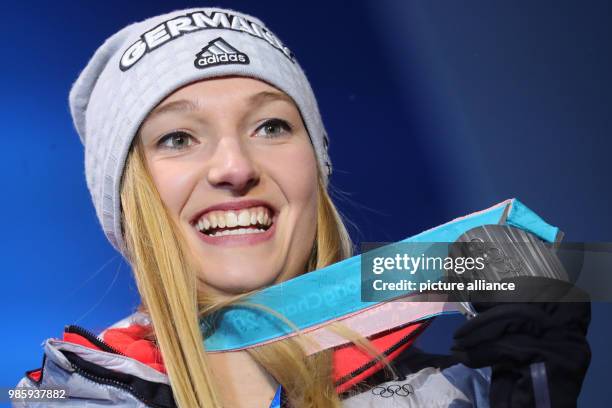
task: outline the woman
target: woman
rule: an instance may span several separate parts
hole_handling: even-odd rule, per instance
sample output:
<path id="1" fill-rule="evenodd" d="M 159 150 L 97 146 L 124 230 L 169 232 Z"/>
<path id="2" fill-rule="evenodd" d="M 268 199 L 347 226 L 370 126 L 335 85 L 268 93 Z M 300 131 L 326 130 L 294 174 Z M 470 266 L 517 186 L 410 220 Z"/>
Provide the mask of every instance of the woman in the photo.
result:
<path id="1" fill-rule="evenodd" d="M 386 385 L 380 393 L 353 389 L 350 395 L 338 395 L 333 376 L 332 350 L 307 356 L 296 337 L 233 353 L 206 353 L 198 321 L 258 290 L 350 257 L 352 244 L 326 189 L 331 168 L 327 152 L 328 141 L 311 87 L 291 51 L 257 19 L 228 9 L 193 9 L 174 12 L 129 25 L 108 39 L 97 51 L 70 91 L 70 108 L 78 132 L 85 147 L 85 164 L 88 186 L 105 235 L 132 265 L 142 302 L 141 311 L 100 336 L 103 341 L 77 328 L 69 327 L 63 341 L 47 341 L 44 369 L 30 372 L 19 385 L 32 388 L 47 384 L 66 387 L 70 400 L 59 403 L 126 406 L 237 407 L 267 407 L 282 393 L 285 404 L 296 407 L 382 406 L 393 399 L 395 406 L 451 406 L 455 404 L 487 406 L 491 375 L 489 358 L 468 368 L 470 361 L 434 358 L 410 349 L 401 355 L 382 355 L 366 340 L 339 325 L 336 330 L 391 368 L 369 378 L 369 385 L 409 376 L 415 385 L 397 389 L 400 401 L 382 394 L 396 390 Z M 524 384 L 511 389 L 520 394 Z M 390 366 L 392 357 L 399 363 Z"/>

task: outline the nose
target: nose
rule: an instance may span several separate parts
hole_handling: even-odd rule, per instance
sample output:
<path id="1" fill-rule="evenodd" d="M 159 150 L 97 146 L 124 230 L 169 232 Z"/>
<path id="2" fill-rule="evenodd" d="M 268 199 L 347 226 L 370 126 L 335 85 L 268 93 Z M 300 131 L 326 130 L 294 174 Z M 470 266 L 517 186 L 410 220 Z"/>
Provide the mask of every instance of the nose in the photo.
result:
<path id="1" fill-rule="evenodd" d="M 215 187 L 228 189 L 237 194 L 243 194 L 256 185 L 259 181 L 259 172 L 252 158 L 241 143 L 240 138 L 224 137 L 218 141 L 214 155 L 212 158 L 207 177 L 210 184 Z"/>

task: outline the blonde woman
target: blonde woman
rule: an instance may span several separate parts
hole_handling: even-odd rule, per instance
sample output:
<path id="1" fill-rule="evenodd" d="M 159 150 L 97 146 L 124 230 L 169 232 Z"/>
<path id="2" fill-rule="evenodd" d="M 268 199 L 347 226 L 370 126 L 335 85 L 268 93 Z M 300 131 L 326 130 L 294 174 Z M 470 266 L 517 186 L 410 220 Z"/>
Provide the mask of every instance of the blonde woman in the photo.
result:
<path id="1" fill-rule="evenodd" d="M 200 320 L 260 289 L 283 282 L 351 256 L 352 243 L 327 190 L 331 166 L 327 151 L 328 141 L 312 90 L 293 53 L 258 19 L 230 10 L 208 8 L 176 11 L 130 25 L 112 36 L 98 49 L 73 86 L 69 99 L 75 126 L 84 145 L 86 178 L 99 219 L 108 240 L 130 261 L 142 300 L 141 310 L 98 336 L 70 325 L 62 340 L 50 339 L 45 344 L 45 361 L 42 369 L 30 371 L 19 385 L 27 388 L 60 387 L 67 393 L 57 406 L 248 407 L 289 406 L 295 407 L 446 406 L 487 406 L 491 371 L 468 367 L 452 360 L 426 359 L 404 339 L 388 345 L 384 351 L 339 324 L 335 330 L 367 352 L 377 368 L 340 389 L 333 373 L 335 363 L 331 349 L 308 355 L 296 337 L 230 353 L 206 353 Z M 369 388 L 352 387 L 368 379 Z M 388 381 L 410 379 L 399 385 Z M 360 373 L 347 372 L 347 379 Z M 396 367 L 388 366 L 396 358 Z"/>

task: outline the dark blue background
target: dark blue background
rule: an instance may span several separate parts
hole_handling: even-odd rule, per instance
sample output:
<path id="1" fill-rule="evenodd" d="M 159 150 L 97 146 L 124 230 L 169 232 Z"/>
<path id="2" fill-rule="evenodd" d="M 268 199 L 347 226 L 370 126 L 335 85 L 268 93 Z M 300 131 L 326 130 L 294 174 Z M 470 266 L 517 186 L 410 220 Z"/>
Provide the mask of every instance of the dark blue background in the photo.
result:
<path id="1" fill-rule="evenodd" d="M 296 53 L 316 92 L 331 141 L 334 195 L 341 210 L 353 224 L 355 241 L 397 240 L 510 197 L 517 197 L 550 222 L 563 228 L 569 241 L 611 241 L 610 180 L 612 62 L 610 48 L 612 13 L 609 1 L 570 2 L 410 1 L 192 2 L 160 1 L 46 2 L 4 5 L 1 28 L 3 148 L 0 152 L 4 191 L 2 202 L 4 278 L 0 291 L 2 318 L 0 386 L 13 386 L 27 369 L 39 367 L 42 357 L 41 342 L 48 337 L 61 335 L 63 325 L 73 322 L 97 331 L 128 314 L 137 301 L 137 292 L 128 268 L 110 246 L 99 228 L 84 180 L 82 147 L 72 126 L 67 105 L 68 87 L 103 40 L 126 24 L 178 8 L 201 5 L 223 5 L 258 16 Z M 594 304 L 590 336 L 593 358 L 581 397 L 581 406 L 605 406 L 612 395 L 608 373 L 612 363 L 610 318 L 611 304 Z M 460 318 L 440 318 L 420 342 L 435 351 L 447 347 Z"/>

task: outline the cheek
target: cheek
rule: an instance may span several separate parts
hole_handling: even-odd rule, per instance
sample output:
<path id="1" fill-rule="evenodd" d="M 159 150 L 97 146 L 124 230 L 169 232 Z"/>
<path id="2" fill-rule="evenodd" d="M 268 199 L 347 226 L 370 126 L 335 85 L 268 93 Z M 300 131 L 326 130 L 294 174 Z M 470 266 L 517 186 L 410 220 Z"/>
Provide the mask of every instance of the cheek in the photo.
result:
<path id="1" fill-rule="evenodd" d="M 313 207 L 316 211 L 317 173 L 317 162 L 309 141 L 308 144 L 293 146 L 289 151 L 279 155 L 272 160 L 270 162 L 272 176 L 277 180 L 287 199 L 290 203 L 302 205 L 311 210 Z"/>
<path id="2" fill-rule="evenodd" d="M 193 168 L 183 165 L 179 162 L 169 162 L 160 161 L 158 162 L 153 162 L 149 165 L 154 184 L 157 188 L 163 202 L 174 218 L 178 220 L 180 212 L 189 197 L 194 185 L 194 180 L 197 180 L 197 175 Z"/>

